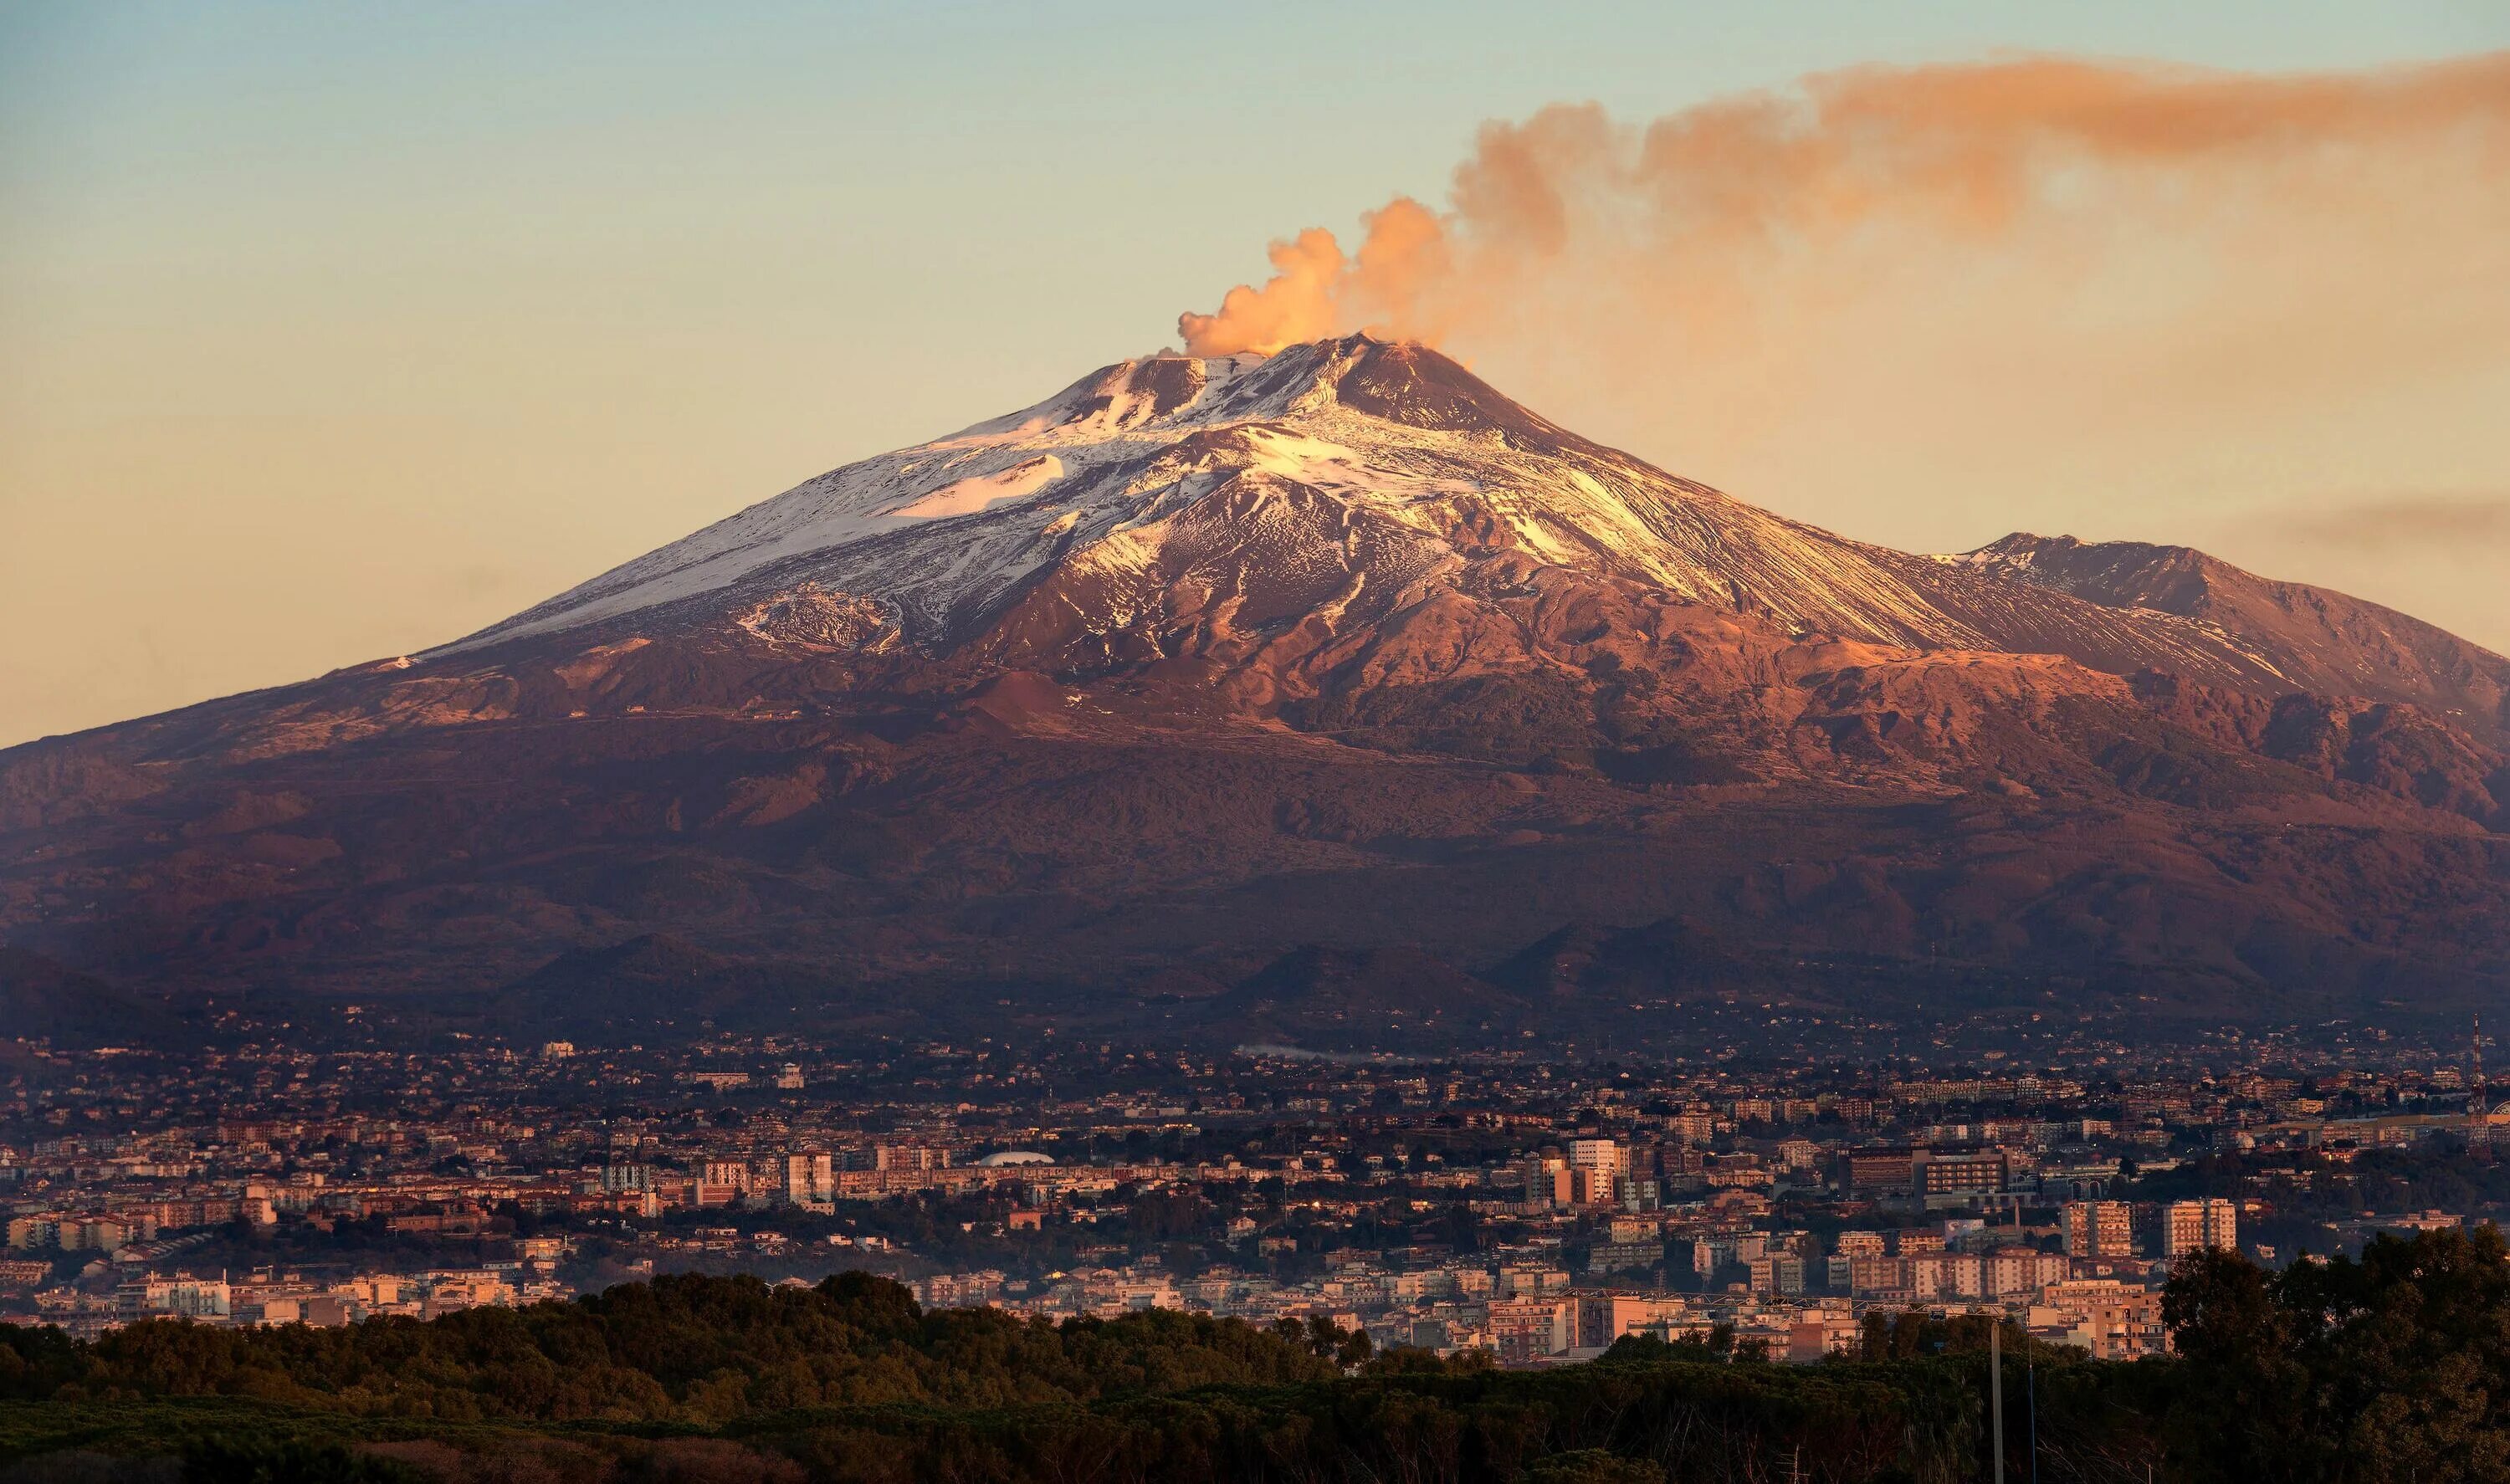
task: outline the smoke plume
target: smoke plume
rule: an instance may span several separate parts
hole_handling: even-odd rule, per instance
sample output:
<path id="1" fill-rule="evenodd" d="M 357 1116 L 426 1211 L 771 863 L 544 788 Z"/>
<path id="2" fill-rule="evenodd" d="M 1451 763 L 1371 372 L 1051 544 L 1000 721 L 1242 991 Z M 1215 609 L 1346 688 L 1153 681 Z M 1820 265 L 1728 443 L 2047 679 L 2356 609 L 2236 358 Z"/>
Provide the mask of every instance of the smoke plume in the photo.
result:
<path id="1" fill-rule="evenodd" d="M 1356 328 L 1439 343 L 1540 409 L 1675 469 L 1855 534 L 1946 551 L 2020 528 L 2192 540 L 2191 500 L 2223 512 L 2364 490 L 2495 492 L 2510 480 L 2510 53 L 2407 67 L 2337 74 L 2260 75 L 2041 57 L 1911 69 L 1863 66 L 1631 125 L 1585 104 L 1485 125 L 1439 209 L 1399 197 L 1366 217 L 1355 252 L 1319 228 L 1273 247 L 1274 276 L 1179 322 L 1187 348 L 1201 355 L 1256 351 Z M 2510 598 L 2468 595 L 2455 616 L 2494 642 L 2510 636 Z M 2348 571 L 2334 554 L 2301 577 L 2342 582 Z"/>
<path id="2" fill-rule="evenodd" d="M 1271 247 L 1274 278 L 1230 290 L 1217 313 L 1181 315 L 1179 332 L 1193 354 L 1261 352 L 1360 326 L 1422 340 L 1491 334 L 1562 296 L 1645 317 L 1648 332 L 1732 328 L 1797 270 L 1826 273 L 1911 251 L 1961 252 L 2053 233 L 2074 264 L 2136 234 L 2235 232 L 2253 247 L 2328 237 L 2332 209 L 2365 210 L 2410 232 L 2427 212 L 2452 213 L 2434 188 L 2484 194 L 2494 221 L 2510 189 L 2510 53 L 2435 65 L 2356 74 L 2263 76 L 2047 59 L 1909 69 L 1867 67 L 1806 78 L 1794 92 L 1722 99 L 1633 128 L 1589 105 L 1553 106 L 1521 123 L 1489 123 L 1456 176 L 1444 213 L 1400 196 L 1364 218 L 1361 247 L 1347 256 L 1333 232 L 1312 227 Z"/>

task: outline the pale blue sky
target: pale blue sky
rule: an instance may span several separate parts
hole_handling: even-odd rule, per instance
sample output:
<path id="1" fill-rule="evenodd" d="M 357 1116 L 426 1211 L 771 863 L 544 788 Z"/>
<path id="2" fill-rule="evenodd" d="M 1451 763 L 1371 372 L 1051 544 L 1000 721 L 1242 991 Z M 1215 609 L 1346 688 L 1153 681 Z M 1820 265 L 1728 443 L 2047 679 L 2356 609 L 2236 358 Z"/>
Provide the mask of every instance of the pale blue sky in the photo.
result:
<path id="1" fill-rule="evenodd" d="M 1852 63 L 1968 59 L 2020 50 L 2269 69 L 2348 68 L 2510 47 L 2510 3 L 1586 4 L 490 5 L 16 4 L 0 9 L 0 744 L 421 646 L 471 628 L 831 465 L 1025 403 L 1090 366 L 1171 341 L 1174 316 L 1261 272 L 1264 242 L 1310 223 L 1344 228 L 1394 191 L 1435 200 L 1481 121 L 1589 98 L 1632 119 Z"/>

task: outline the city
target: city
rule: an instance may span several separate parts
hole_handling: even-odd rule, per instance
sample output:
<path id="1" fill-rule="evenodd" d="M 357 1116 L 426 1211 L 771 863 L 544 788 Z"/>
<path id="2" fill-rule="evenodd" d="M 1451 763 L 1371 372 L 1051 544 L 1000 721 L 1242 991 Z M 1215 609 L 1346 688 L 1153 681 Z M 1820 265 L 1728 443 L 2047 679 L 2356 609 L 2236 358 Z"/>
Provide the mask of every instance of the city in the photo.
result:
<path id="1" fill-rule="evenodd" d="M 2492 1219 L 2510 1197 L 2468 1052 L 2293 1032 L 2186 1053 L 2092 1048 L 2067 1069 L 1668 1066 L 1321 1059 L 1254 1047 L 1217 1057 L 1114 1046 L 894 1045 L 868 1058 L 788 1041 L 719 1039 L 672 1050 L 481 1046 L 445 1053 L 308 1052 L 263 1043 L 195 1064 L 162 1054 L 19 1045 L 0 1105 L 0 1189 L 10 1212 L 0 1315 L 90 1337 L 151 1316 L 216 1325 L 331 1324 L 547 1301 L 673 1272 L 744 1273 L 800 1283 L 854 1269 L 899 1278 L 928 1309 L 984 1306 L 1048 1318 L 1182 1309 L 1271 1325 L 1320 1318 L 1382 1349 L 1484 1352 L 1511 1368 L 1591 1358 L 1625 1336 L 1702 1341 L 1794 1362 L 1852 1351 L 1871 1315 L 2005 1313 L 2038 1339 L 2120 1360 L 2167 1349 L 2159 1293 L 2178 1258 L 2219 1247 L 2272 1267 L 2357 1246 L 2373 1233 L 2458 1228 Z"/>
<path id="2" fill-rule="evenodd" d="M 0 1484 L 2510 1484 L 2510 4 L 1599 3 L 411 5 L 14 0 L 0 24 Z"/>

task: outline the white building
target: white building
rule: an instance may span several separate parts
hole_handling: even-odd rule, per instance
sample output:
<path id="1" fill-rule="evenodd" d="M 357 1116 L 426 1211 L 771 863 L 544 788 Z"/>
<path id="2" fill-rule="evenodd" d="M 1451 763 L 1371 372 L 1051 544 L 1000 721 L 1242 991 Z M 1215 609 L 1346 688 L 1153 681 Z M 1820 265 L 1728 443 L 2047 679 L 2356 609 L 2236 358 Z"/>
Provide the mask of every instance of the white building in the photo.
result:
<path id="1" fill-rule="evenodd" d="M 2237 1251 L 2237 1204 L 2227 1199 L 2213 1198 L 2172 1202 L 2165 1210 L 2163 1256 L 2171 1257 L 2205 1249 Z"/>

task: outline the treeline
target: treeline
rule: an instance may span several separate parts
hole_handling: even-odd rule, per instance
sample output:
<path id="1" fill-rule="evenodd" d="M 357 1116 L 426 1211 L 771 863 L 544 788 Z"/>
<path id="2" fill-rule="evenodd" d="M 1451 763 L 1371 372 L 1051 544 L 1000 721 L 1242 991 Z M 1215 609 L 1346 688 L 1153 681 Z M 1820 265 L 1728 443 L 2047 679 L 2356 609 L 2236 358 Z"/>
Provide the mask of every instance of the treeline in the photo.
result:
<path id="1" fill-rule="evenodd" d="M 632 1480 L 1172 1484 L 1955 1484 L 1991 1476 L 1987 1318 L 1909 1314 L 1868 1322 L 1857 1354 L 1807 1367 L 1768 1363 L 1721 1335 L 1695 1344 L 1626 1340 L 1594 1363 L 1514 1373 L 1411 1351 L 1371 1354 L 1359 1339 L 1322 1324 L 1273 1329 L 1170 1312 L 1047 1324 L 985 1311 L 922 1312 L 897 1284 L 848 1274 L 810 1289 L 681 1275 L 568 1303 L 329 1329 L 227 1330 L 152 1321 L 82 1345 L 41 1329 L 0 1332 L 0 1459 L 22 1460 L 0 1484 L 152 1479 L 376 1479 L 632 1484 Z M 2152 1477 L 2211 1484 L 2510 1484 L 2510 1264 L 2490 1229 L 2375 1241 L 2363 1255 L 2268 1274 L 2225 1254 L 2188 1262 L 2164 1299 L 2180 1355 L 2108 1364 L 2003 1330 L 2006 1476 L 2050 1484 L 2138 1484 Z"/>
<path id="2" fill-rule="evenodd" d="M 984 1309 L 922 1311 L 902 1285 L 851 1272 L 814 1287 L 772 1287 L 751 1278 L 670 1275 L 570 1302 L 468 1310 L 426 1321 L 388 1316 L 346 1327 L 220 1328 L 170 1320 L 146 1320 L 80 1345 L 50 1329 L 0 1328 L 0 1399 L 236 1396 L 380 1416 L 492 1421 L 722 1424 L 751 1414 L 808 1408 L 907 1404 L 960 1410 L 1067 1404 L 1221 1385 L 1265 1385 L 1329 1379 L 1341 1370 L 1310 1346 L 1239 1322 L 1167 1311 L 1049 1325 Z"/>

